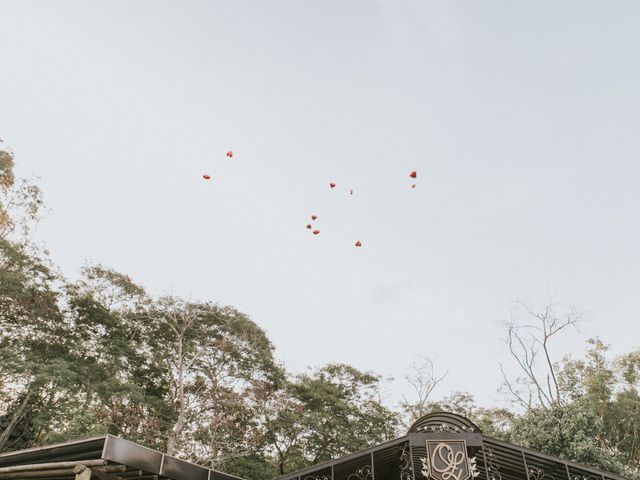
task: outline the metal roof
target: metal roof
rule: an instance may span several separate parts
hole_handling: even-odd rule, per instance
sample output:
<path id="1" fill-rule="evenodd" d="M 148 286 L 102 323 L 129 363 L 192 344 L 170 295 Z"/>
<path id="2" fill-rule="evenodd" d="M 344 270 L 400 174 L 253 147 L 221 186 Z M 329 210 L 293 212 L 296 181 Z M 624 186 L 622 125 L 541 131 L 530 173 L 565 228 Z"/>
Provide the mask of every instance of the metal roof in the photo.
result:
<path id="1" fill-rule="evenodd" d="M 194 464 L 114 436 L 106 435 L 86 439 L 15 451 L 0 453 L 0 479 L 22 478 L 43 478 L 45 472 L 59 472 L 46 474 L 58 480 L 66 478 L 75 478 L 75 474 L 68 473 L 70 466 L 89 464 L 95 468 L 97 477 L 107 480 L 242 480 L 241 478 Z M 20 469 L 20 474 L 10 473 Z M 48 469 L 43 471 L 43 466 Z"/>
<path id="2" fill-rule="evenodd" d="M 477 480 L 625 480 L 622 476 L 608 472 L 499 440 L 483 434 L 479 427 L 464 417 L 446 412 L 436 412 L 423 417 L 413 424 L 406 435 L 391 441 L 356 452 L 343 457 L 327 461 L 281 476 L 278 480 L 426 480 L 434 478 L 423 474 L 423 459 L 428 458 L 427 442 L 453 443 L 464 441 L 467 457 L 472 458 L 477 466 Z"/>

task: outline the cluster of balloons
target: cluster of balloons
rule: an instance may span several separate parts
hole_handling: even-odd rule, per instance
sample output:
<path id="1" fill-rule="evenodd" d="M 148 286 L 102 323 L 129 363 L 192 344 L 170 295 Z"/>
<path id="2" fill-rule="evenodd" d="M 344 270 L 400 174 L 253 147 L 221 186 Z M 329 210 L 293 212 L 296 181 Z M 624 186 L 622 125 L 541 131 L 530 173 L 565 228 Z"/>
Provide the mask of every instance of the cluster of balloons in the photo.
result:
<path id="1" fill-rule="evenodd" d="M 211 180 L 211 175 L 207 173 L 206 173 L 202 175 L 202 178 L 205 180 Z M 234 157 L 233 156 L 233 151 L 230 150 L 226 152 L 226 156 L 230 158 Z"/>
<path id="2" fill-rule="evenodd" d="M 314 228 L 313 224 L 310 223 L 305 226 L 314 235 L 320 234 L 320 230 L 318 228 Z M 417 179 L 417 171 L 414 170 L 409 173 L 409 177 L 412 179 Z M 210 180 L 212 176 L 206 173 L 201 176 L 205 180 Z M 230 150 L 225 153 L 228 158 L 233 158 L 233 151 Z M 329 184 L 330 189 L 335 189 L 337 185 L 335 182 L 331 181 Z M 315 222 L 318 218 L 317 214 L 312 214 L 311 217 L 312 222 Z M 359 239 L 355 243 L 355 247 L 362 247 L 362 243 Z M 348 191 L 350 195 L 353 195 L 354 191 L 352 187 Z M 416 188 L 416 184 L 412 182 L 411 186 L 412 190 Z"/>
<path id="3" fill-rule="evenodd" d="M 417 171 L 414 170 L 409 173 L 409 177 L 412 179 L 417 179 Z M 335 189 L 336 183 L 332 181 L 329 184 L 330 189 Z M 359 239 L 355 243 L 355 247 L 362 247 L 362 243 Z M 321 231 L 317 229 L 313 229 L 312 232 L 314 235 L 318 235 Z M 313 228 L 313 224 L 306 224 L 306 228 L 310 230 Z M 315 221 L 317 219 L 317 215 L 313 214 L 311 216 L 312 221 Z M 414 183 L 410 185 L 412 189 L 416 189 L 416 184 Z M 354 191 L 351 187 L 349 190 L 349 194 L 352 195 Z"/>

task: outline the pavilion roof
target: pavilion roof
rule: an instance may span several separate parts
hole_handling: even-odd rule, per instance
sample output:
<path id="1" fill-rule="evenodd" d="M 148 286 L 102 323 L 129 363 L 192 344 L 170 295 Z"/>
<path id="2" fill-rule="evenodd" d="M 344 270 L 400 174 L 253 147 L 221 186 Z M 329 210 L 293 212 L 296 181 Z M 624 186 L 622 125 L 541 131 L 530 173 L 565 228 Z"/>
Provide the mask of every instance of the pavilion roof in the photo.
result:
<path id="1" fill-rule="evenodd" d="M 238 477 L 197 465 L 111 435 L 105 435 L 91 438 L 61 443 L 47 446 L 0 453 L 0 480 L 24 480 L 50 478 L 57 480 L 84 478 L 97 478 L 101 480 L 243 480 Z M 76 477 L 87 469 L 91 470 L 86 477 Z"/>
<path id="2" fill-rule="evenodd" d="M 437 412 L 425 416 L 415 422 L 404 436 L 339 458 L 323 462 L 280 477 L 279 480 L 478 480 L 625 480 L 621 476 L 496 439 L 483 434 L 479 427 L 464 417 L 446 412 Z M 463 450 L 467 461 L 446 471 L 447 464 L 443 463 L 437 468 L 431 468 L 440 454 L 437 448 L 442 444 L 441 452 L 450 452 L 454 455 Z M 464 463 L 476 465 L 465 473 Z"/>

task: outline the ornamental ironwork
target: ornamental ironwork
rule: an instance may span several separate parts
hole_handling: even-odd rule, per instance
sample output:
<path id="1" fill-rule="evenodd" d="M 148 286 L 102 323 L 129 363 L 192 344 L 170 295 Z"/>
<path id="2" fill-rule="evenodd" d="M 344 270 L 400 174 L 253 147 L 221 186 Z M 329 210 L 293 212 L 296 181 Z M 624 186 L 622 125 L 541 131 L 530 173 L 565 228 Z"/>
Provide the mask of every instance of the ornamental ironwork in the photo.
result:
<path id="1" fill-rule="evenodd" d="M 492 449 L 488 448 L 485 451 L 486 463 L 486 467 L 489 480 L 502 480 L 502 477 L 497 464 L 496 466 L 496 457 Z"/>
<path id="2" fill-rule="evenodd" d="M 528 471 L 528 476 L 529 480 L 555 480 L 555 477 L 545 472 L 542 468 L 534 466 L 528 466 L 527 473 Z"/>
<path id="3" fill-rule="evenodd" d="M 323 476 L 317 475 L 309 475 L 305 477 L 304 480 L 332 480 L 332 477 L 327 475 L 321 475 Z"/>
<path id="4" fill-rule="evenodd" d="M 431 424 L 419 426 L 415 430 L 426 432 L 436 433 L 436 432 L 459 433 L 473 433 L 477 430 L 470 426 L 461 426 L 444 423 L 439 424 Z"/>
<path id="5" fill-rule="evenodd" d="M 411 458 L 411 450 L 409 444 L 405 443 L 402 447 L 399 462 L 400 476 L 400 480 L 414 480 L 413 469 Z"/>
<path id="6" fill-rule="evenodd" d="M 426 477 L 432 480 L 468 480 L 477 477 L 479 474 L 476 463 L 476 457 L 469 458 L 467 454 L 466 442 L 462 440 L 436 441 L 426 440 L 427 452 L 427 457 L 421 457 L 422 468 L 421 473 Z"/>
<path id="7" fill-rule="evenodd" d="M 420 417 L 408 429 L 406 435 L 337 459 L 327 460 L 314 466 L 284 475 L 277 480 L 371 480 L 375 477 L 386 480 L 627 480 L 622 476 L 565 460 L 551 455 L 547 455 L 483 434 L 482 429 L 467 418 L 448 412 L 439 411 Z M 0 454 L 0 470 L 2 466 L 4 454 Z"/>
<path id="8" fill-rule="evenodd" d="M 350 474 L 347 478 L 347 480 L 373 480 L 373 473 L 371 465 L 366 465 L 357 469 L 355 473 Z"/>

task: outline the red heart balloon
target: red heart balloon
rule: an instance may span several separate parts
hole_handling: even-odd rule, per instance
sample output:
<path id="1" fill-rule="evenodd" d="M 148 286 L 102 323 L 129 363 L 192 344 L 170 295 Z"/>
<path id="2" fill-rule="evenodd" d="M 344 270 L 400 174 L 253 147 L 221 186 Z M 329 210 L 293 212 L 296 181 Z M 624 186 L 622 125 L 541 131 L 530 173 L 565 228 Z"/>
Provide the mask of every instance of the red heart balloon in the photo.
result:
<path id="1" fill-rule="evenodd" d="M 317 215 L 313 214 L 314 215 L 311 215 L 312 220 L 314 221 L 318 218 Z"/>
<path id="2" fill-rule="evenodd" d="M 355 244 L 356 247 L 361 247 L 362 245 L 361 241 L 358 240 Z"/>
<path id="3" fill-rule="evenodd" d="M 311 224 L 307 224 L 306 227 L 307 229 L 311 229 L 312 227 L 312 225 Z"/>
<path id="4" fill-rule="evenodd" d="M 417 188 L 416 187 L 416 184 L 412 184 L 411 187 L 413 189 Z"/>
<path id="5" fill-rule="evenodd" d="M 417 173 L 415 170 L 411 172 L 409 176 L 412 178 L 416 178 L 417 177 Z"/>
<path id="6" fill-rule="evenodd" d="M 209 180 L 211 179 L 211 176 L 207 174 L 205 174 L 201 176 L 204 178 L 202 179 Z"/>
<path id="7" fill-rule="evenodd" d="M 319 234 L 320 232 L 320 230 L 313 230 L 312 234 L 313 233 L 315 235 Z"/>
<path id="8" fill-rule="evenodd" d="M 230 151 L 227 151 L 226 154 L 227 157 L 231 158 L 233 157 L 233 153 L 230 149 Z"/>
<path id="9" fill-rule="evenodd" d="M 330 188 L 335 188 L 336 184 L 334 183 L 330 183 Z"/>

